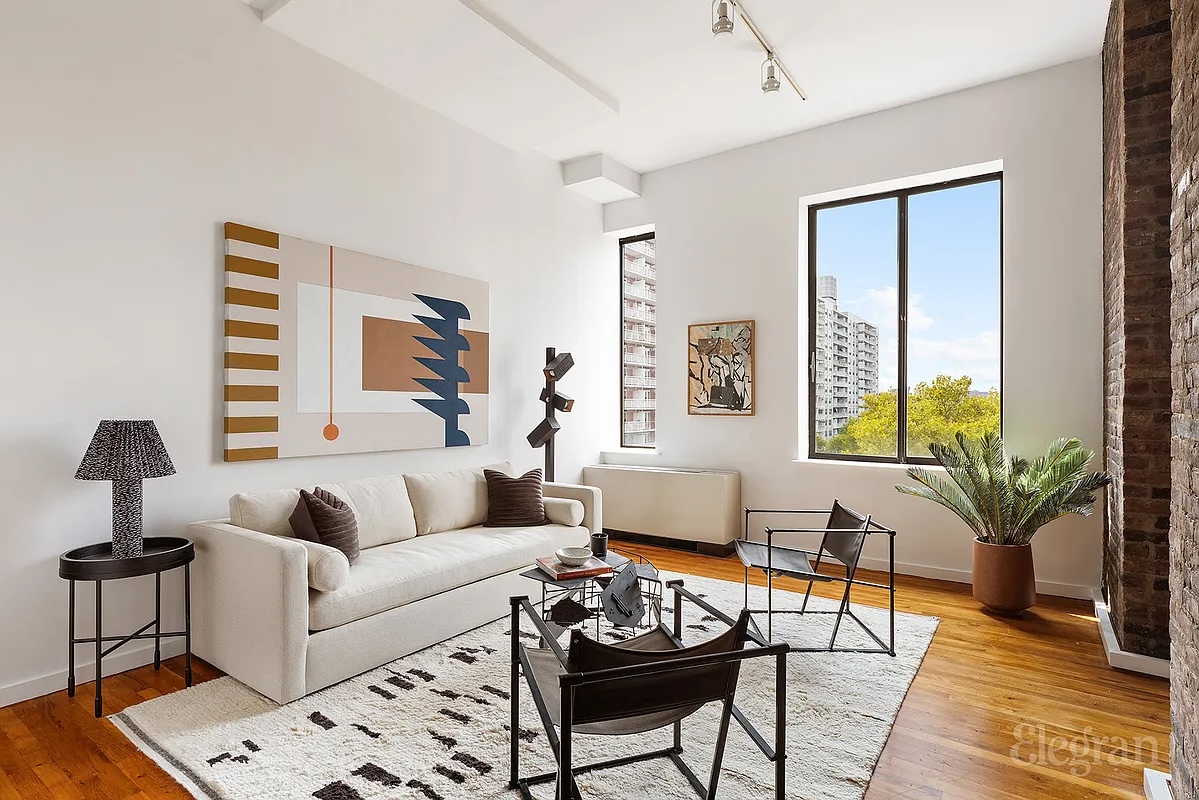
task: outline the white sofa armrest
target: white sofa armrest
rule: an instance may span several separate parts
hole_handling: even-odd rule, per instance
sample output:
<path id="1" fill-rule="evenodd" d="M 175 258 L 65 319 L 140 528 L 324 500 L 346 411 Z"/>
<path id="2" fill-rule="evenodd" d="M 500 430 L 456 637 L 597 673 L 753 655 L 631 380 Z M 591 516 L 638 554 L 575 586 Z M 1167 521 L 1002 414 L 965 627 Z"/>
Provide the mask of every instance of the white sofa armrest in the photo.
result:
<path id="1" fill-rule="evenodd" d="M 193 570 L 193 649 L 197 655 L 280 704 L 304 696 L 308 624 L 308 551 L 299 540 L 238 528 L 225 521 L 195 522 L 188 527 L 188 535 L 195 544 L 196 558 Z"/>
<path id="2" fill-rule="evenodd" d="M 592 533 L 602 532 L 602 499 L 600 489 L 590 486 L 553 482 L 546 482 L 543 491 L 544 496 L 572 499 L 580 501 L 584 508 L 584 515 L 582 525 Z"/>

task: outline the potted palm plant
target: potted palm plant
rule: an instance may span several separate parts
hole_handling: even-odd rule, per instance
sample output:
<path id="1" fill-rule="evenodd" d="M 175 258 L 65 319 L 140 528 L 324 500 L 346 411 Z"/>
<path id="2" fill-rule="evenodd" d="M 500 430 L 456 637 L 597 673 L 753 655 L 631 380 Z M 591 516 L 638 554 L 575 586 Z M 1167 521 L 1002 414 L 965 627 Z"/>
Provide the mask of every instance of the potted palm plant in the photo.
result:
<path id="1" fill-rule="evenodd" d="M 975 440 L 959 432 L 956 436 L 956 446 L 932 443 L 929 449 L 947 474 L 920 467 L 910 467 L 906 474 L 919 485 L 895 485 L 899 492 L 933 501 L 955 512 L 975 534 L 973 557 L 973 596 L 985 607 L 998 614 L 1018 616 L 1036 603 L 1036 590 L 1031 541 L 1035 533 L 1045 525 L 1068 514 L 1091 515 L 1096 492 L 1112 482 L 1107 472 L 1089 472 L 1086 468 L 1095 455 L 1074 438 L 1055 440 L 1044 456 L 1033 461 L 1007 455 L 1001 436 L 991 432 Z"/>

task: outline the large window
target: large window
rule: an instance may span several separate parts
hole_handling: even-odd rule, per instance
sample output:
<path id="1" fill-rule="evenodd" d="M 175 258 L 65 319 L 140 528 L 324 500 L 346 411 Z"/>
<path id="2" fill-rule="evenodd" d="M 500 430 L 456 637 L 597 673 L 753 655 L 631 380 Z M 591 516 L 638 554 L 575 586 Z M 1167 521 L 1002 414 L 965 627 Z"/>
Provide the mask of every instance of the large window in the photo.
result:
<path id="1" fill-rule="evenodd" d="M 655 448 L 656 387 L 656 293 L 655 240 L 653 233 L 620 240 L 621 321 L 621 446 Z"/>
<path id="2" fill-rule="evenodd" d="M 959 430 L 975 437 L 1001 428 L 1002 175 L 990 175 L 818 205 L 809 208 L 809 433 L 810 457 L 907 463 L 931 461 L 929 443 L 950 443 Z"/>

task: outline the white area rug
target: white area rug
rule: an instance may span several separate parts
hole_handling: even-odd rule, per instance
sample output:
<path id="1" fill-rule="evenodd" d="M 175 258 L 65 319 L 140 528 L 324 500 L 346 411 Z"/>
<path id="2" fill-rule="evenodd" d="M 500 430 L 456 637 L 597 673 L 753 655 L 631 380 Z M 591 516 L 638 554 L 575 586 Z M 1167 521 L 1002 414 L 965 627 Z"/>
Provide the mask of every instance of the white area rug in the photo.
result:
<path id="1" fill-rule="evenodd" d="M 228 676 L 137 705 L 111 718 L 127 736 L 200 799 L 249 800 L 317 798 L 321 800 L 519 798 L 508 788 L 509 620 L 503 619 L 286 705 L 278 706 Z M 791 654 L 788 663 L 787 796 L 809 800 L 861 800 L 898 711 L 937 628 L 937 619 L 900 613 L 897 617 L 897 656 L 818 653 Z M 666 759 L 579 776 L 584 798 L 692 800 L 695 793 Z M 731 726 L 719 791 L 722 800 L 753 800 L 772 796 L 773 768 L 734 721 Z M 773 739 L 773 658 L 744 661 L 736 703 L 769 739 Z M 576 764 L 669 746 L 669 729 L 635 737 L 575 736 Z M 684 722 L 684 757 L 700 777 L 709 771 L 719 707 L 712 704 Z M 522 775 L 552 771 L 553 761 L 527 688 L 522 682 Z M 824 644 L 831 632 L 832 616 L 776 615 L 774 637 L 798 645 Z M 742 606 L 742 585 L 684 575 L 686 587 L 732 615 Z M 700 642 L 724 627 L 685 601 L 685 642 Z M 855 606 L 854 611 L 877 631 L 887 630 L 886 610 Z M 872 645 L 847 618 L 838 645 Z M 797 607 L 801 596 L 778 591 L 779 607 Z M 537 787 L 537 798 L 553 798 L 553 784 Z M 751 597 L 754 607 L 765 607 L 764 588 Z M 823 599 L 817 608 L 836 608 Z"/>

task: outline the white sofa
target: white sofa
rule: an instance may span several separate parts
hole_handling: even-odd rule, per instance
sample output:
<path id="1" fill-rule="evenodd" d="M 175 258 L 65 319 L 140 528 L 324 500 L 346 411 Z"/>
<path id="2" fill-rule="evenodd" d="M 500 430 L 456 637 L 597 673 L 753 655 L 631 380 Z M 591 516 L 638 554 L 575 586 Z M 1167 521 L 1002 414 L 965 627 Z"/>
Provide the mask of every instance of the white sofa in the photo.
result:
<path id="1" fill-rule="evenodd" d="M 192 590 L 193 650 L 200 657 L 280 704 L 293 700 L 508 614 L 510 595 L 539 595 L 539 584 L 520 575 L 539 557 L 551 555 L 560 547 L 587 544 L 590 533 L 602 530 L 600 491 L 591 487 L 546 483 L 546 512 L 552 524 L 520 528 L 482 528 L 487 512 L 487 492 L 481 468 L 451 472 L 393 476 L 323 485 L 350 505 L 358 521 L 361 553 L 353 567 L 339 550 L 293 538 L 288 519 L 299 498 L 298 488 L 232 496 L 229 519 L 191 523 L 187 531 L 196 548 Z"/>

